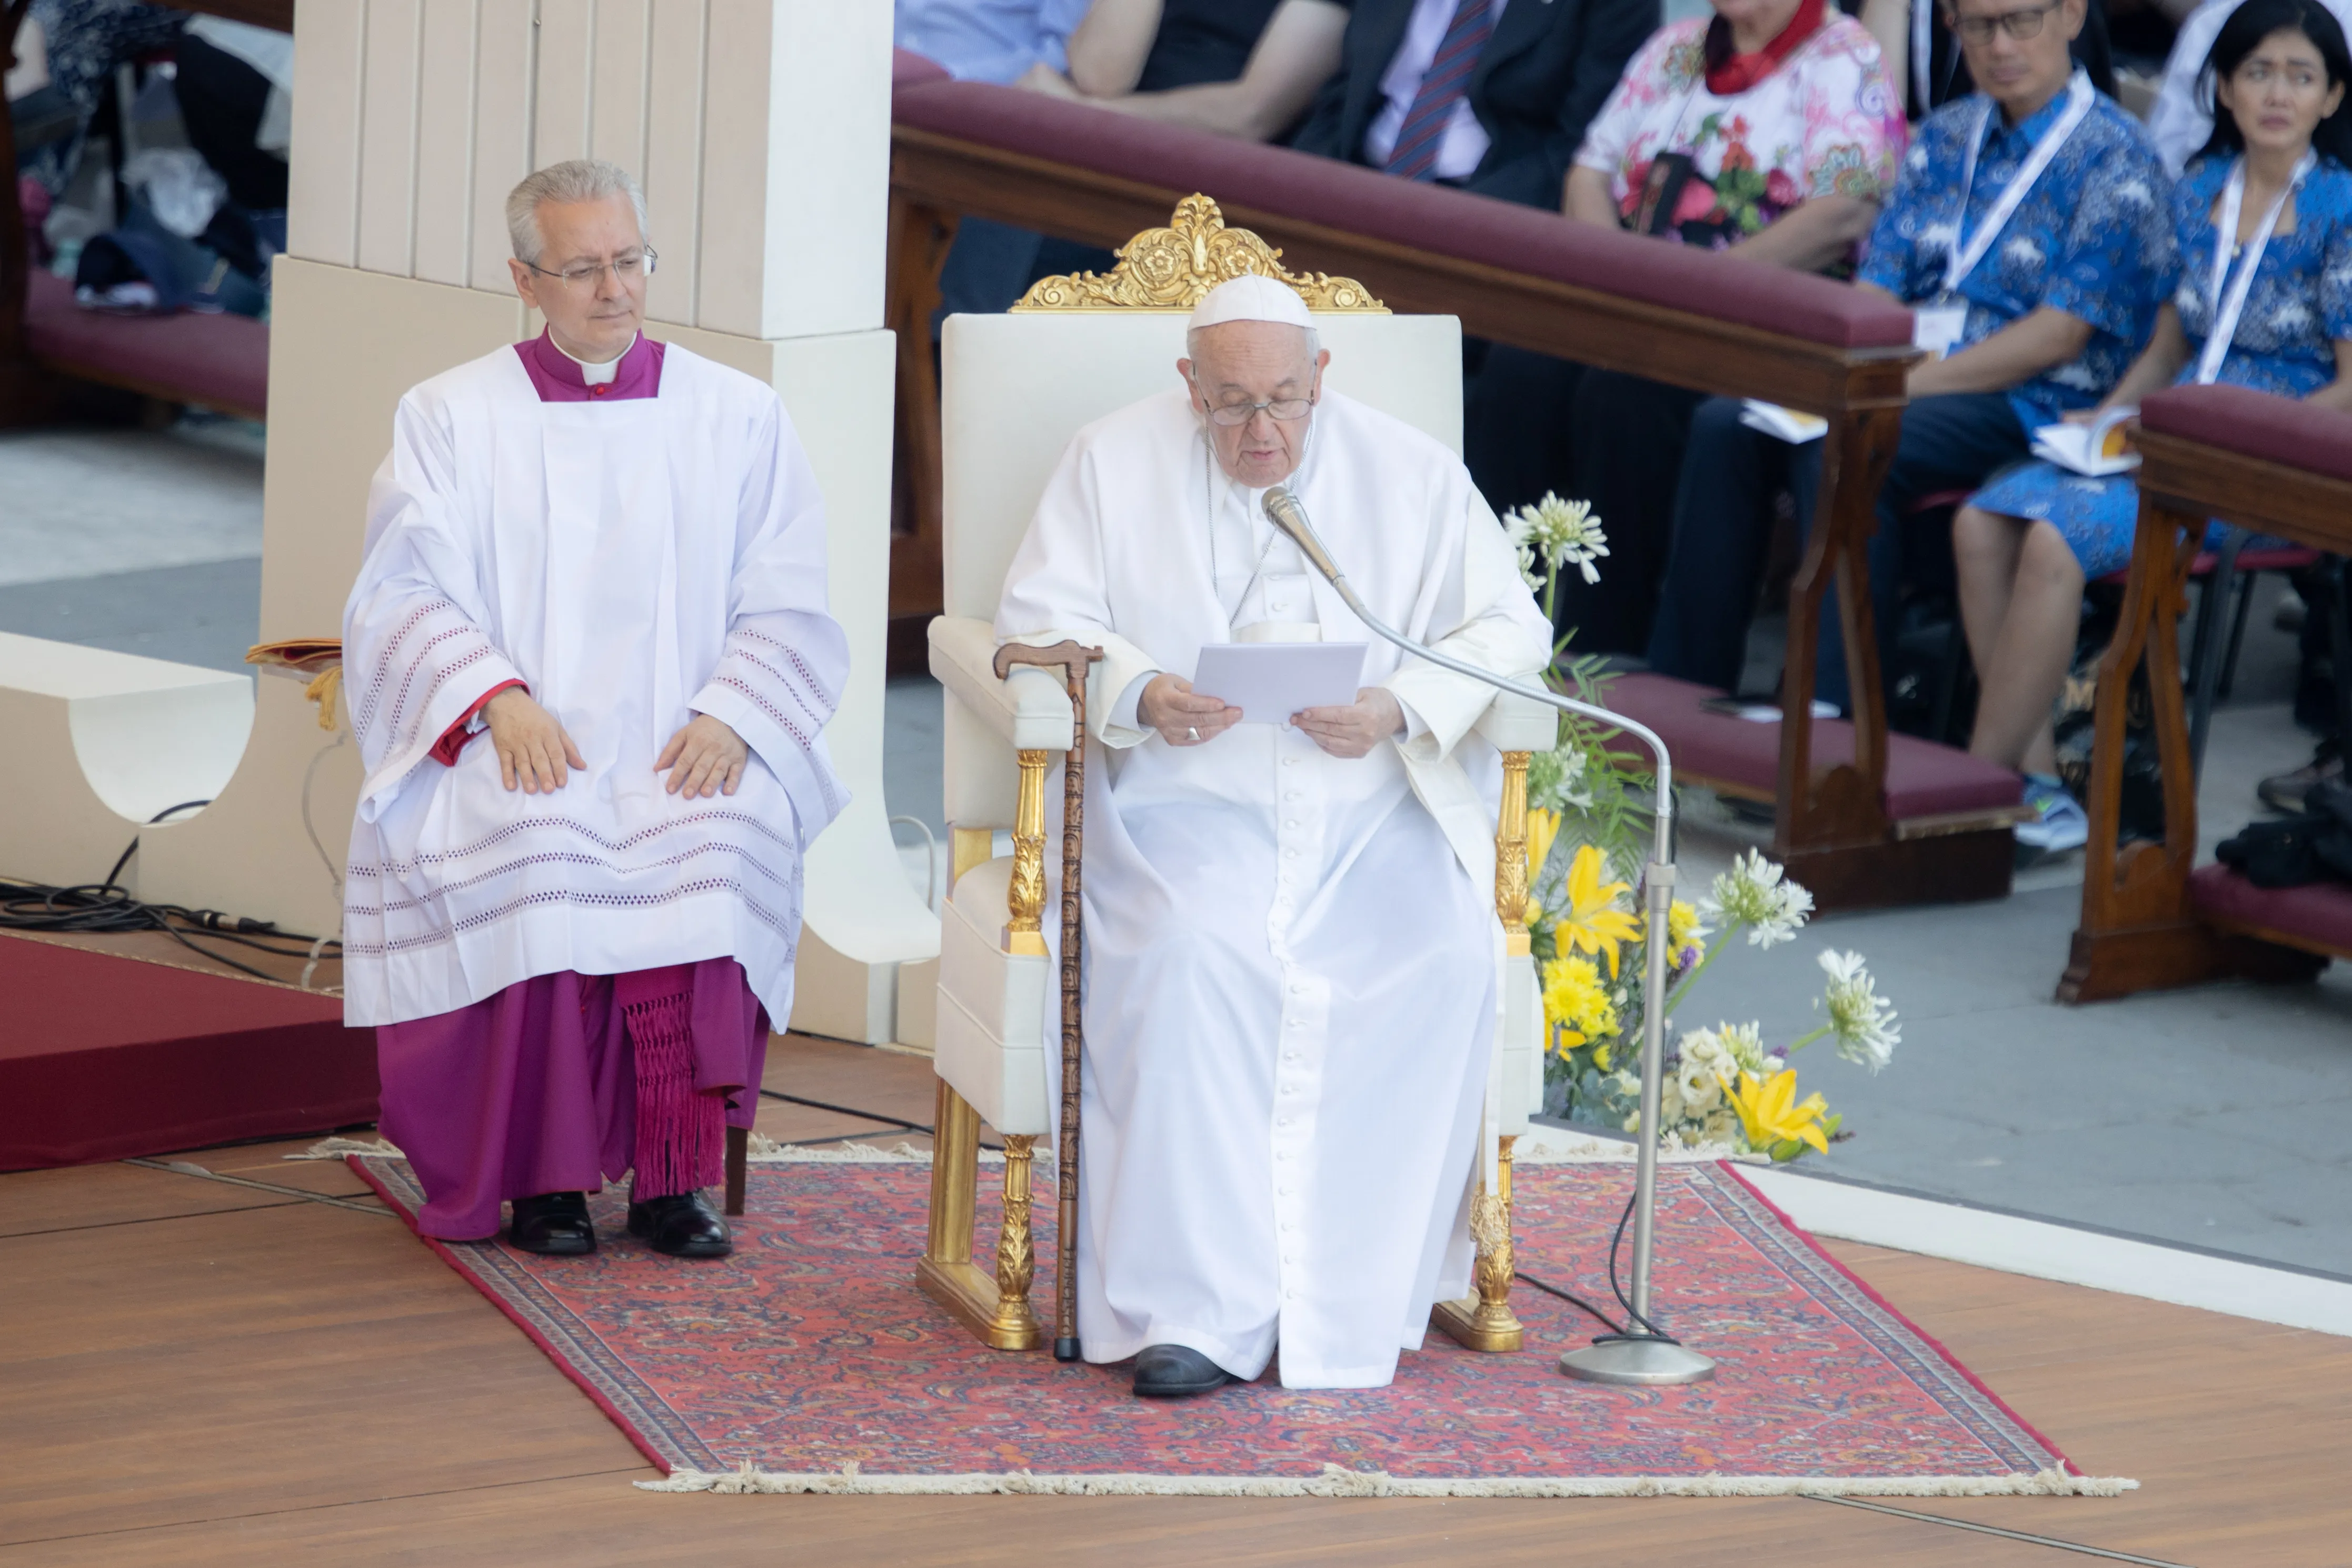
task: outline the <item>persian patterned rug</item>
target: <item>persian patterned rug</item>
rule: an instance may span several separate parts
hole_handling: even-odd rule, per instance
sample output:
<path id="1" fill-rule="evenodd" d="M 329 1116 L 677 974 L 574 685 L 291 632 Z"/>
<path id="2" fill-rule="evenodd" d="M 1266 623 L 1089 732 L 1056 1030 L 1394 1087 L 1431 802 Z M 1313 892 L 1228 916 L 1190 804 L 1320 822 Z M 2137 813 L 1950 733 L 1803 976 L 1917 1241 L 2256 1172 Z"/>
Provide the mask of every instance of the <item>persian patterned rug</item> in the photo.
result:
<path id="1" fill-rule="evenodd" d="M 693 1264 L 660 1258 L 625 1234 L 623 1194 L 609 1190 L 592 1200 L 602 1246 L 588 1259 L 536 1258 L 496 1242 L 431 1245 L 537 1343 L 668 1477 L 648 1490 L 799 1492 L 1528 1496 L 1841 1494 L 1844 1495 L 2113 1494 L 2137 1482 L 2084 1476 L 1959 1364 L 1800 1232 L 1727 1166 L 1689 1163 L 1661 1167 L 1654 1307 L 1663 1323 L 1719 1363 L 1713 1381 L 1669 1389 L 1603 1387 L 1562 1377 L 1554 1358 L 1598 1332 L 1586 1315 L 1522 1283 L 1512 1295 L 1529 1348 L 1519 1354 L 1474 1354 L 1435 1333 L 1382 1390 L 1289 1391 L 1268 1377 L 1192 1401 L 1139 1401 L 1129 1393 L 1129 1366 L 1093 1366 L 983 1349 L 913 1283 L 926 1232 L 927 1161 L 831 1158 L 754 1164 L 733 1258 Z M 1608 1243 L 1633 1180 L 1630 1166 L 1586 1163 L 1518 1167 L 1515 1229 L 1521 1270 L 1596 1302 L 1609 1302 Z M 397 1157 L 352 1155 L 352 1162 L 404 1216 L 422 1203 L 413 1174 Z M 1040 1183 L 1035 1302 L 1051 1311 L 1052 1188 Z M 997 1218 L 982 1201 L 982 1255 Z"/>

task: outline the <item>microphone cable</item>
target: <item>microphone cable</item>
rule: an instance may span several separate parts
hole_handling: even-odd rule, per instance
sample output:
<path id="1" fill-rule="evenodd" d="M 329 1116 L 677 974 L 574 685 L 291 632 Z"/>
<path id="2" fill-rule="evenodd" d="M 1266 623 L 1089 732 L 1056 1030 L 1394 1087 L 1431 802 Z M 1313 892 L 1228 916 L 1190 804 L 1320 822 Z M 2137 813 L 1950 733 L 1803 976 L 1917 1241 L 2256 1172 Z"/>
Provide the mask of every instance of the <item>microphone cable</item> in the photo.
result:
<path id="1" fill-rule="evenodd" d="M 142 902 L 117 881 L 139 847 L 135 838 L 100 883 L 60 886 L 0 878 L 0 931 L 58 935 L 112 935 L 160 932 L 197 955 L 257 979 L 284 985 L 280 978 L 192 939 L 233 944 L 276 956 L 302 959 L 329 947 L 340 954 L 341 943 L 281 931 L 274 923 L 233 915 L 218 910 Z M 148 824 L 158 824 L 179 813 L 211 804 L 209 800 L 182 802 L 156 814 Z"/>

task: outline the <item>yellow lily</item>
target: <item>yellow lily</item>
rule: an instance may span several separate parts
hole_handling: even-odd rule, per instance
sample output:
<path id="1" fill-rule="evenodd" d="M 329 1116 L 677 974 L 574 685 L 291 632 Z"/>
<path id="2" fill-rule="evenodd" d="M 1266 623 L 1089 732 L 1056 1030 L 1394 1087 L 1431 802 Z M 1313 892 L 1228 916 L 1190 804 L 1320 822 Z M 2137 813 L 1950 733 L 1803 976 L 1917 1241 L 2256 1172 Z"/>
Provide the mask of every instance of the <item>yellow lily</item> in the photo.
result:
<path id="1" fill-rule="evenodd" d="M 1621 944 L 1640 940 L 1640 924 L 1633 914 L 1617 906 L 1617 900 L 1630 890 L 1623 882 L 1601 883 L 1605 856 L 1597 846 L 1588 844 L 1579 848 L 1567 879 L 1568 907 L 1562 912 L 1553 934 L 1558 951 L 1564 955 L 1572 951 L 1606 955 L 1612 977 L 1617 975 Z"/>
<path id="2" fill-rule="evenodd" d="M 1526 831 L 1527 883 L 1531 891 L 1539 876 L 1562 821 L 1561 812 L 1543 808 L 1529 808 Z M 1531 928 L 1537 925 L 1542 914 L 1542 906 L 1530 890 L 1523 920 Z"/>
<path id="3" fill-rule="evenodd" d="M 1818 1092 L 1793 1104 L 1797 1074 L 1794 1069 L 1785 1069 L 1764 1081 L 1744 1071 L 1730 1097 L 1751 1148 L 1766 1153 L 1781 1143 L 1800 1142 L 1825 1154 L 1828 1142 L 1818 1120 L 1827 1106 Z"/>

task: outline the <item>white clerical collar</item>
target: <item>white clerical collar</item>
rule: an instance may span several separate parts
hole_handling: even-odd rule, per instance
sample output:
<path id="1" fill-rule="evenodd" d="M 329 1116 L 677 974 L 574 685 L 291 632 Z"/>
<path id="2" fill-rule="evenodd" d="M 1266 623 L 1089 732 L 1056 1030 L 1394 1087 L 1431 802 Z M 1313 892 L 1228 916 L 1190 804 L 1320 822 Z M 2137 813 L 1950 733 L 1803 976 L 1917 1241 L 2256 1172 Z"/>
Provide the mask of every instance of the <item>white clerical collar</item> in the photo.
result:
<path id="1" fill-rule="evenodd" d="M 548 337 L 548 343 L 580 368 L 584 383 L 589 386 L 610 384 L 616 380 L 623 361 L 630 349 L 635 349 L 636 339 L 633 337 L 631 343 L 611 360 L 602 363 L 594 363 L 582 360 L 563 350 L 551 332 Z"/>

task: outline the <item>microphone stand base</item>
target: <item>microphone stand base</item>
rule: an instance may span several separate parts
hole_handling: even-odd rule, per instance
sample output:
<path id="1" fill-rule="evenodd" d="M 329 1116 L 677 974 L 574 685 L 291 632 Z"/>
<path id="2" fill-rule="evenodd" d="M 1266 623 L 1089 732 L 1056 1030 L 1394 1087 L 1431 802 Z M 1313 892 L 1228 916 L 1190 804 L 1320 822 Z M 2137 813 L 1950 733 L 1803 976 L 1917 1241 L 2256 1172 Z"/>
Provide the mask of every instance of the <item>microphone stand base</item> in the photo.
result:
<path id="1" fill-rule="evenodd" d="M 1666 1339 L 1638 1335 L 1609 1338 L 1562 1354 L 1558 1363 L 1560 1372 L 1572 1378 L 1604 1385 L 1656 1386 L 1687 1384 L 1712 1379 L 1717 1364 L 1710 1359 Z"/>

